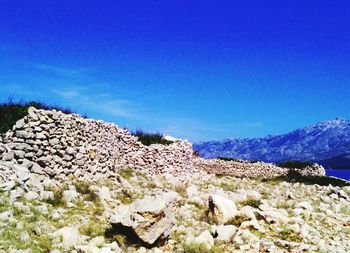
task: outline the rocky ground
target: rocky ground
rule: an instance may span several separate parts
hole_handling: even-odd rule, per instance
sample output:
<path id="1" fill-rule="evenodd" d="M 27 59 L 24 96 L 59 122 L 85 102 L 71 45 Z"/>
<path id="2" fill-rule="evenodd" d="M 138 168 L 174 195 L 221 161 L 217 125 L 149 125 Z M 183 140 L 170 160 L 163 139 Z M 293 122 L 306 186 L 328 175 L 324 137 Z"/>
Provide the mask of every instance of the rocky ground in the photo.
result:
<path id="1" fill-rule="evenodd" d="M 38 110 L 31 107 L 25 117 L 17 121 L 13 128 L 0 138 L 0 253 L 73 252 L 77 253 L 144 252 L 185 252 L 189 253 L 240 252 L 350 252 L 350 186 L 343 181 L 326 178 L 324 168 L 314 165 L 302 170 L 286 169 L 270 164 L 259 162 L 208 160 L 196 157 L 189 142 L 180 140 L 166 146 L 158 144 L 145 146 L 134 136 L 112 124 L 54 111 Z M 317 184 L 326 182 L 335 186 L 321 186 Z M 290 178 L 298 178 L 300 182 L 291 182 Z"/>
<path id="2" fill-rule="evenodd" d="M 98 252 L 102 253 L 117 252 L 350 252 L 350 187 L 321 186 L 316 184 L 286 182 L 279 179 L 262 180 L 198 173 L 175 177 L 169 174 L 159 175 L 151 175 L 129 169 L 121 170 L 112 178 L 95 181 L 82 181 L 71 177 L 62 182 L 35 175 L 26 170 L 16 170 L 17 175 L 11 180 L 0 185 L 0 252 Z M 3 162 L 1 167 L 12 166 Z"/>

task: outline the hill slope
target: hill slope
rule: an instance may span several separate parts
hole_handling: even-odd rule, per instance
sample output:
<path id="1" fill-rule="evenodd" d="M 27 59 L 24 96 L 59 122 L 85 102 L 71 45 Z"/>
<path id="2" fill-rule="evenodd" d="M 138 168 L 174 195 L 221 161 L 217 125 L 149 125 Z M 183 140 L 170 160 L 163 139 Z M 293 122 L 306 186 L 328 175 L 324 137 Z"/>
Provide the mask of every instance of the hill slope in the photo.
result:
<path id="1" fill-rule="evenodd" d="M 289 160 L 294 160 L 320 162 L 326 166 L 330 166 L 335 165 L 334 160 L 336 160 L 336 168 L 350 168 L 350 159 L 346 158 L 350 153 L 350 121 L 338 118 L 334 120 L 326 121 L 303 128 L 295 130 L 289 133 L 275 136 L 268 136 L 263 138 L 241 139 L 230 139 L 219 141 L 212 141 L 193 144 L 194 150 L 198 151 L 201 156 L 206 158 L 221 157 L 226 157 L 253 160 L 258 160 L 270 162 L 277 162 Z M 342 156 L 345 159 L 335 159 Z"/>

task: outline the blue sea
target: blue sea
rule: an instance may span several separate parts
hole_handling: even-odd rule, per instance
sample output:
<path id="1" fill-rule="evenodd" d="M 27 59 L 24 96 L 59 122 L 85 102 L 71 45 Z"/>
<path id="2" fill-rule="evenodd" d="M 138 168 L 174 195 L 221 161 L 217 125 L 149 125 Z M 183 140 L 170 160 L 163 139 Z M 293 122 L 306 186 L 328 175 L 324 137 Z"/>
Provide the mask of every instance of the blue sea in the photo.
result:
<path id="1" fill-rule="evenodd" d="M 333 176 L 344 179 L 349 180 L 350 180 L 350 169 L 326 169 L 326 175 L 329 176 Z"/>

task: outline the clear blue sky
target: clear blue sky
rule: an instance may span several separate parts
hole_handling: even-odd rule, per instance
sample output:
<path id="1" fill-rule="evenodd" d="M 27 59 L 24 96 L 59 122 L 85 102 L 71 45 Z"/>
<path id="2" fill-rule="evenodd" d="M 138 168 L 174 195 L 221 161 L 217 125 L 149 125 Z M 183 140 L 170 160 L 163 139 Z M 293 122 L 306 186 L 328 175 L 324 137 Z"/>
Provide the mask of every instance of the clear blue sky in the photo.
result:
<path id="1" fill-rule="evenodd" d="M 49 103 L 72 107 L 77 112 L 132 128 L 138 127 L 151 131 L 157 130 L 194 141 L 238 137 L 254 137 L 281 133 L 319 121 L 341 117 L 350 119 L 350 0 L 326 1 L 321 0 L 307 1 L 251 1 L 247 0 L 225 1 L 159 1 L 39 1 L 1 0 L 0 5 L 0 99 L 5 100 L 11 95 L 29 100 L 36 99 Z"/>

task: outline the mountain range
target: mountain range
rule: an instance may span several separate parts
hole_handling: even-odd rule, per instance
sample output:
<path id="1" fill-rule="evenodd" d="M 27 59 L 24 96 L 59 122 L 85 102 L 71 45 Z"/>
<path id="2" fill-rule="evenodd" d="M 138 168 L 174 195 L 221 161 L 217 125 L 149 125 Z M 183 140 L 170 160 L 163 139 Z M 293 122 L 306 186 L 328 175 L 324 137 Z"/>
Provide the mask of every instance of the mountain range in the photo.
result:
<path id="1" fill-rule="evenodd" d="M 268 162 L 281 162 L 291 160 L 315 162 L 321 164 L 327 168 L 337 168 L 339 169 L 350 168 L 350 121 L 342 118 L 335 118 L 337 119 L 322 122 L 292 131 L 286 134 L 271 136 L 270 135 L 262 138 L 229 139 L 218 141 L 210 141 L 197 143 L 193 144 L 194 150 L 198 152 L 201 157 L 208 158 L 213 158 L 220 157 L 241 159 L 248 160 L 256 160 Z"/>

